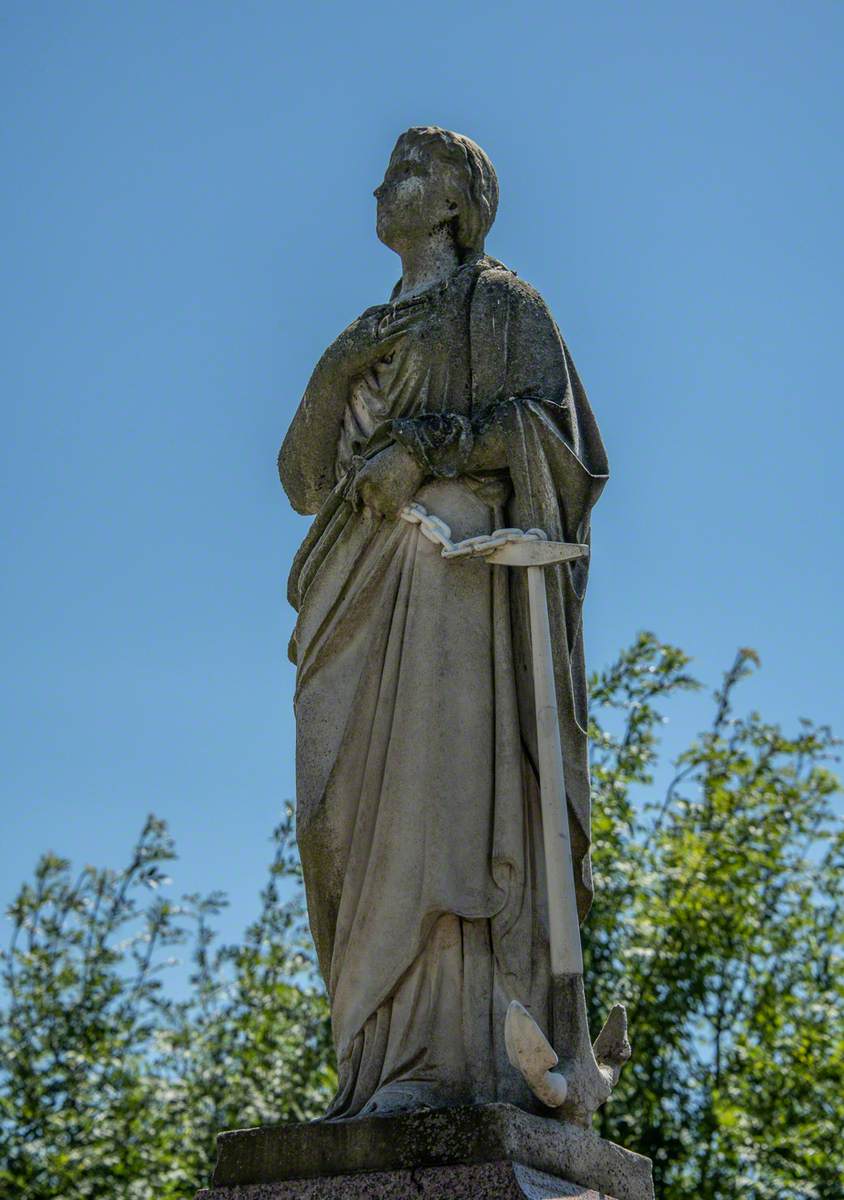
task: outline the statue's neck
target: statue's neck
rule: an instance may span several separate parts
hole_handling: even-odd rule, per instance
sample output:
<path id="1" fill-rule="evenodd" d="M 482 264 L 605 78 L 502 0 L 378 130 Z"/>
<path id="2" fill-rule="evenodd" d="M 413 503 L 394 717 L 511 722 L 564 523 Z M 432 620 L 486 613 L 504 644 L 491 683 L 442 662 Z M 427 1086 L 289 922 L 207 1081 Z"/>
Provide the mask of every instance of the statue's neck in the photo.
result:
<path id="1" fill-rule="evenodd" d="M 460 261 L 450 230 L 444 227 L 435 230 L 425 238 L 400 251 L 402 263 L 402 278 L 397 300 L 412 297 L 449 278 L 458 268 Z"/>

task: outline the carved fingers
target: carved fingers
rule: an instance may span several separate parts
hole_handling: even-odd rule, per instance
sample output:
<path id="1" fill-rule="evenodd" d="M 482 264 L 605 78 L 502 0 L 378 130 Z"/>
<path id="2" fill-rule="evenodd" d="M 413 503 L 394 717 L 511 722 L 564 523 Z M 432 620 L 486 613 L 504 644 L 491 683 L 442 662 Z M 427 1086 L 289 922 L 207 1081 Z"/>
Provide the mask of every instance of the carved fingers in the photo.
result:
<path id="1" fill-rule="evenodd" d="M 368 310 L 342 333 L 335 344 L 336 350 L 345 373 L 350 377 L 361 374 L 376 362 L 389 357 L 399 346 L 410 329 L 418 320 L 419 314 L 414 311 L 385 309 L 381 307 L 372 310 Z"/>
<path id="2" fill-rule="evenodd" d="M 361 461 L 356 471 L 347 496 L 353 507 L 358 508 L 363 504 L 384 517 L 394 518 L 412 497 L 422 480 L 423 472 L 411 455 L 401 446 L 391 445 L 370 459 Z"/>

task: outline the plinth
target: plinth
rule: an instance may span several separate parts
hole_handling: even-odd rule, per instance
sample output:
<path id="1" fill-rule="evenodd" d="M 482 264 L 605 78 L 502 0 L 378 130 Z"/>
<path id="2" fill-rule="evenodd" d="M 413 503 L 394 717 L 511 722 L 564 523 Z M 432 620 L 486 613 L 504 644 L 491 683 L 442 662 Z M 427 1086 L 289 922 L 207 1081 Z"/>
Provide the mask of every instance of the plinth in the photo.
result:
<path id="1" fill-rule="evenodd" d="M 218 1137 L 218 1158 L 211 1187 L 198 1192 L 196 1200 L 409 1200 L 421 1197 L 440 1200 L 553 1200 L 578 1196 L 582 1200 L 654 1200 L 650 1161 L 580 1127 L 530 1114 L 510 1105 L 495 1104 L 430 1110 L 344 1121 L 286 1125 L 225 1132 Z"/>

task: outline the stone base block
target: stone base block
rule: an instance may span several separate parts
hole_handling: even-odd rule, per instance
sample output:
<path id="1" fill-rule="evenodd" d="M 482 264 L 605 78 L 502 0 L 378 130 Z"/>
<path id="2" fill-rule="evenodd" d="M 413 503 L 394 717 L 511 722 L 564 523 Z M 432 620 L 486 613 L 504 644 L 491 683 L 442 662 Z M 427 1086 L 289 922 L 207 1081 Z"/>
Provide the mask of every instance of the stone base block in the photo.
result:
<path id="1" fill-rule="evenodd" d="M 531 1168 L 508 1162 L 434 1167 L 412 1171 L 370 1172 L 326 1178 L 208 1189 L 198 1193 L 197 1200 L 417 1200 L 421 1197 L 430 1200 L 569 1200 L 615 1200 L 607 1194 L 567 1182 Z"/>
<path id="2" fill-rule="evenodd" d="M 590 1130 L 531 1114 L 508 1104 L 494 1104 L 428 1110 L 334 1122 L 319 1122 L 233 1131 L 218 1137 L 218 1159 L 211 1188 L 199 1193 L 196 1200 L 354 1200 L 358 1197 L 391 1200 L 422 1196 L 455 1200 L 493 1200 L 526 1197 L 543 1200 L 577 1196 L 585 1200 L 652 1200 L 654 1196 L 650 1161 L 601 1138 Z"/>

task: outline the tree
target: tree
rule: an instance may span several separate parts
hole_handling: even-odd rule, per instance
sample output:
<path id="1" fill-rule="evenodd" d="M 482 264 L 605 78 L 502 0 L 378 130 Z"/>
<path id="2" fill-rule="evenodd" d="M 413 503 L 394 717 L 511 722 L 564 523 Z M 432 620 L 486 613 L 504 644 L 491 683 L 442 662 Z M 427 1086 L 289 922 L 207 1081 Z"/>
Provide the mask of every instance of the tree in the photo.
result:
<path id="1" fill-rule="evenodd" d="M 0 1040 L 0 1196 L 41 1200 L 185 1200 L 210 1176 L 216 1132 L 240 1125 L 309 1118 L 320 1113 L 335 1082 L 325 999 L 314 983 L 309 946 L 304 935 L 300 889 L 284 902 L 279 886 L 283 879 L 298 881 L 298 862 L 292 850 L 290 810 L 274 834 L 275 852 L 257 919 L 250 925 L 240 946 L 215 947 L 212 921 L 226 901 L 221 893 L 185 896 L 179 904 L 161 898 L 160 889 L 169 882 L 162 868 L 175 854 L 164 823 L 150 816 L 127 867 L 120 871 L 85 869 L 73 880 L 68 861 L 47 853 L 9 910 L 13 925 L 11 944 L 2 961 L 6 1001 Z M 185 997 L 167 996 L 161 974 L 176 962 L 167 951 L 187 943 L 191 973 Z"/>
<path id="2" fill-rule="evenodd" d="M 837 746 L 829 730 L 806 722 L 791 736 L 754 713 L 734 715 L 736 690 L 757 659 L 742 649 L 716 694 L 713 722 L 677 760 L 669 785 L 656 797 L 662 710 L 679 694 L 697 686 L 684 653 L 645 633 L 592 683 L 596 901 L 583 935 L 593 1029 L 616 998 L 627 1002 L 635 1054 L 598 1122 L 601 1133 L 653 1157 L 660 1200 L 842 1200 L 839 1141 L 844 1122 L 842 865 L 844 835 L 831 807 L 837 783 L 828 766 Z M 334 1084 L 326 1001 L 317 982 L 303 919 L 301 883 L 289 812 L 275 834 L 275 853 L 257 917 L 239 946 L 217 947 L 212 929 L 223 895 L 163 899 L 173 847 L 163 823 L 150 817 L 127 867 L 120 871 L 85 869 L 74 879 L 67 861 L 47 854 L 10 908 L 13 939 L 1 962 L 4 991 L 0 1037 L 0 1195 L 31 1200 L 185 1200 L 209 1174 L 217 1129 L 309 1117 L 323 1110 Z M 167 969 L 178 946 L 187 947 L 192 972 L 186 988 L 164 988 Z"/>
<path id="3" fill-rule="evenodd" d="M 827 766 L 837 745 L 829 729 L 806 721 L 790 736 L 755 712 L 737 718 L 733 711 L 737 686 L 759 662 L 753 650 L 741 649 L 715 696 L 714 721 L 679 758 L 667 789 L 658 800 L 652 794 L 661 702 L 698 684 L 689 676 L 687 655 L 645 633 L 592 685 L 596 902 L 585 929 L 585 958 L 595 1025 L 614 997 L 627 1003 L 634 1053 L 614 1097 L 600 1115 L 601 1133 L 653 1157 L 658 1195 L 667 1200 L 696 1196 L 702 1200 L 839 1200 L 844 1194 L 841 1141 L 844 1124 L 844 930 L 842 923 L 844 836 L 829 802 L 839 785 Z"/>

